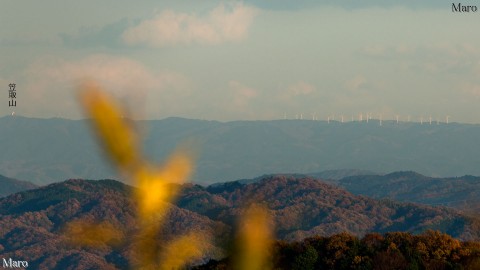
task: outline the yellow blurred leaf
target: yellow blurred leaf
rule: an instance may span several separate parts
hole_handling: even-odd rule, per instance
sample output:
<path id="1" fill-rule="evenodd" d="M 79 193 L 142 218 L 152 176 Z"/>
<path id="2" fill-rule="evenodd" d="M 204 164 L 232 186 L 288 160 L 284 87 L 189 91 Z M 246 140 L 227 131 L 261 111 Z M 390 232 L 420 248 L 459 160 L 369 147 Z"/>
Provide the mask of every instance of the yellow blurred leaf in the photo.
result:
<path id="1" fill-rule="evenodd" d="M 80 93 L 80 100 L 88 116 L 92 118 L 92 122 L 95 130 L 99 138 L 107 153 L 115 164 L 122 170 L 126 170 L 136 167 L 140 161 L 138 140 L 134 131 L 130 125 L 122 118 L 122 111 L 118 105 L 94 83 L 90 82 L 82 85 Z"/>
<path id="2" fill-rule="evenodd" d="M 156 213 L 162 213 L 167 210 L 165 202 L 170 202 L 174 200 L 179 190 L 179 186 L 174 184 L 181 184 L 186 182 L 190 176 L 193 170 L 193 164 L 192 155 L 188 153 L 185 149 L 180 148 L 169 158 L 164 167 L 159 170 L 144 166 L 140 168 L 137 171 L 134 176 L 135 182 L 138 187 L 137 194 L 137 199 L 139 206 L 140 216 L 143 218 L 149 217 Z"/>
<path id="3" fill-rule="evenodd" d="M 241 270 L 257 270 L 270 269 L 270 253 L 272 242 L 272 231 L 269 217 L 266 209 L 260 206 L 254 205 L 247 209 L 240 224 L 239 239 L 239 253 L 236 261 L 235 262 L 235 268 Z"/>
<path id="4" fill-rule="evenodd" d="M 191 233 L 182 237 L 178 237 L 168 244 L 165 248 L 162 256 L 161 257 L 161 265 L 160 269 L 170 270 L 173 269 L 180 269 L 184 266 L 189 262 L 193 260 L 201 258 L 204 252 L 204 244 L 206 241 L 201 237 L 199 233 Z"/>
<path id="5" fill-rule="evenodd" d="M 161 246 L 158 238 L 163 224 L 163 220 L 169 210 L 170 204 L 175 198 L 179 191 L 179 184 L 185 183 L 191 175 L 193 170 L 194 158 L 191 145 L 185 145 L 176 150 L 161 168 L 148 164 L 142 157 L 137 136 L 134 130 L 122 117 L 122 109 L 94 83 L 86 83 L 81 88 L 80 96 L 82 104 L 86 112 L 92 119 L 93 126 L 105 150 L 115 165 L 132 180 L 137 187 L 135 194 L 135 199 L 138 203 L 139 230 L 133 241 L 135 248 L 132 260 L 139 269 L 158 269 L 159 264 L 164 269 L 175 269 L 183 267 L 188 261 L 202 257 L 205 241 L 198 234 L 192 233 L 174 240 L 164 247 Z M 119 237 L 121 233 L 105 224 L 99 224 L 71 223 L 67 229 L 67 235 L 77 243 L 83 245 L 93 245 L 110 241 Z M 159 261 L 159 254 L 163 256 Z"/>
<path id="6" fill-rule="evenodd" d="M 115 245 L 121 242 L 123 238 L 123 234 L 119 230 L 115 228 L 111 224 L 107 222 L 95 223 L 83 221 L 74 221 L 67 224 L 65 228 L 65 235 L 69 241 L 75 244 L 83 246 Z"/>
<path id="7" fill-rule="evenodd" d="M 164 181 L 159 174 L 149 167 L 141 167 L 134 175 L 135 182 L 138 188 L 136 191 L 136 200 L 138 204 L 139 217 L 143 220 L 150 218 L 156 214 L 165 213 L 168 209 L 168 203 L 173 199 L 176 194 L 176 190 L 171 187 L 168 182 Z"/>

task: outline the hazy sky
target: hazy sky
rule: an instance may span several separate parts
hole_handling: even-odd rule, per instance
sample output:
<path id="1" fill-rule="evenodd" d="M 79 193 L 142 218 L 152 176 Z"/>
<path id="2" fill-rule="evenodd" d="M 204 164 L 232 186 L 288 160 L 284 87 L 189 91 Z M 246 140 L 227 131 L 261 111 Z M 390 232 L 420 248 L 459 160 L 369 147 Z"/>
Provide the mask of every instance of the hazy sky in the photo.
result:
<path id="1" fill-rule="evenodd" d="M 154 119 L 176 116 L 201 119 L 230 120 L 277 119 L 299 115 L 311 119 L 313 114 L 321 120 L 333 115 L 358 118 L 359 113 L 393 119 L 398 114 L 402 119 L 439 118 L 443 121 L 448 114 L 452 121 L 480 123 L 480 36 L 477 29 L 480 24 L 480 13 L 452 13 L 452 1 L 304 1 L 300 4 L 295 1 L 128 1 L 122 0 L 84 1 L 13 1 L 1 0 L 0 6 L 0 85 L 4 92 L 0 97 L 0 115 L 10 114 L 12 110 L 8 105 L 8 83 L 17 83 L 17 114 L 35 117 L 83 118 L 75 98 L 77 84 L 85 78 L 95 79 L 129 108 L 136 117 Z M 476 4 L 472 1 L 463 4 Z"/>

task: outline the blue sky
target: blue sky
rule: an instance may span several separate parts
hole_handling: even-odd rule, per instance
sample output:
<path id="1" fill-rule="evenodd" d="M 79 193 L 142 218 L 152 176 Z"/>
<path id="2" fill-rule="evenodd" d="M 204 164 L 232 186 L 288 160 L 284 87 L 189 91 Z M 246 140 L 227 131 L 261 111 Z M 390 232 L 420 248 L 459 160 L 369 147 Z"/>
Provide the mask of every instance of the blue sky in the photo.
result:
<path id="1" fill-rule="evenodd" d="M 480 19 L 479 13 L 451 13 L 451 2 L 441 1 L 390 1 L 250 1 L 241 2 L 212 1 L 35 1 L 1 1 L 0 6 L 0 82 L 6 93 L 0 96 L 0 115 L 10 114 L 13 109 L 8 107 L 8 83 L 17 83 L 17 114 L 35 117 L 60 117 L 77 119 L 83 117 L 75 99 L 77 84 L 86 78 L 96 80 L 124 104 L 135 118 L 160 119 L 171 116 L 227 121 L 232 120 L 253 120 L 293 118 L 301 114 L 304 118 L 324 120 L 331 117 L 350 119 L 368 114 L 375 118 L 394 119 L 398 114 L 401 120 L 427 118 L 444 120 L 448 114 L 450 121 L 479 123 L 480 79 L 480 38 L 475 29 Z"/>

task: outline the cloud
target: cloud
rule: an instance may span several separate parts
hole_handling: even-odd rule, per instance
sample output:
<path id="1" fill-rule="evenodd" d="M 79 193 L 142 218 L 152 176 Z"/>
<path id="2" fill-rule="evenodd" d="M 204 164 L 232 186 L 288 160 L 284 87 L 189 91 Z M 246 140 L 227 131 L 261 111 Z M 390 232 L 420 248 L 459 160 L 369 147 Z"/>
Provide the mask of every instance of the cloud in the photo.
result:
<path id="1" fill-rule="evenodd" d="M 364 88 L 367 84 L 368 83 L 366 78 L 365 77 L 361 75 L 358 75 L 353 78 L 349 80 L 345 83 L 345 87 L 349 90 L 352 91 L 358 91 Z"/>
<path id="2" fill-rule="evenodd" d="M 165 71 L 159 72 L 153 72 L 138 62 L 125 57 L 98 54 L 89 56 L 80 60 L 73 61 L 57 58 L 43 58 L 31 64 L 25 75 L 27 81 L 22 94 L 23 98 L 22 103 L 30 105 L 24 109 L 27 115 L 46 117 L 56 116 L 77 118 L 81 117 L 76 98 L 76 87 L 82 80 L 89 79 L 95 80 L 132 112 L 131 116 L 140 118 L 152 108 L 157 118 L 168 110 L 179 106 L 166 101 L 173 100 L 172 95 L 178 98 L 184 96 L 189 86 L 188 80 L 180 74 Z"/>
<path id="3" fill-rule="evenodd" d="M 376 44 L 366 45 L 362 50 L 361 48 L 361 53 L 368 56 L 378 57 L 381 56 L 385 56 L 386 51 L 386 47 L 382 45 Z"/>
<path id="4" fill-rule="evenodd" d="M 229 84 L 229 88 L 230 90 L 233 94 L 233 104 L 237 110 L 243 110 L 247 108 L 248 107 L 249 103 L 253 98 L 257 97 L 258 94 L 256 90 L 247 86 L 243 85 L 237 81 L 230 81 Z"/>
<path id="5" fill-rule="evenodd" d="M 200 17 L 195 14 L 177 13 L 171 10 L 167 10 L 159 14 L 152 19 L 143 21 L 139 25 L 130 28 L 125 31 L 122 36 L 123 41 L 130 45 L 147 45 L 153 47 L 173 46 L 179 44 L 190 44 L 194 43 L 211 45 L 226 42 L 234 42 L 239 41 L 245 38 L 256 14 L 258 9 L 239 3 L 228 5 L 222 4 L 215 8 L 206 16 Z"/>
<path id="6" fill-rule="evenodd" d="M 274 106 L 282 109 L 289 113 L 297 113 L 301 112 L 306 109 L 310 110 L 315 103 L 315 101 L 322 97 L 321 93 L 316 90 L 315 86 L 307 82 L 301 80 L 283 88 L 276 97 Z"/>
<path id="7" fill-rule="evenodd" d="M 299 96 L 303 96 L 312 94 L 315 90 L 314 86 L 306 82 L 302 81 L 298 81 L 298 82 L 289 86 L 283 96 L 286 99 L 288 99 Z"/>
<path id="8" fill-rule="evenodd" d="M 245 1 L 266 9 L 279 10 L 297 10 L 312 9 L 320 7 L 340 7 L 349 10 L 355 9 L 376 8 L 381 8 L 404 7 L 414 9 L 428 9 L 437 8 L 442 9 L 450 3 L 443 1 L 419 1 L 415 0 L 393 1 L 378 0 L 356 1 L 346 1 L 318 0 L 306 0 L 302 1 L 280 0 L 270 1 L 258 0 L 247 0 Z"/>
<path id="9" fill-rule="evenodd" d="M 129 26 L 129 22 L 127 18 L 123 18 L 117 21 L 106 25 L 99 29 L 93 28 L 81 28 L 77 34 L 73 34 L 61 33 L 59 35 L 64 45 L 68 47 L 75 48 L 81 48 L 99 46 L 103 46 L 109 48 L 117 48 L 123 46 L 123 43 L 121 38 L 122 34 Z"/>
<path id="10" fill-rule="evenodd" d="M 375 61 L 381 61 L 393 64 L 401 71 L 425 72 L 428 74 L 435 74 L 442 73 L 447 76 L 454 74 L 468 74 L 472 73 L 480 61 L 480 49 L 471 43 L 433 42 L 429 44 L 419 45 L 403 44 L 386 46 L 388 45 L 371 44 L 360 49 L 360 54 L 369 57 Z"/>
<path id="11" fill-rule="evenodd" d="M 468 83 L 462 83 L 459 88 L 460 88 L 464 95 L 464 101 L 469 101 L 472 99 L 470 98 L 479 99 L 480 97 L 480 84 Z"/>

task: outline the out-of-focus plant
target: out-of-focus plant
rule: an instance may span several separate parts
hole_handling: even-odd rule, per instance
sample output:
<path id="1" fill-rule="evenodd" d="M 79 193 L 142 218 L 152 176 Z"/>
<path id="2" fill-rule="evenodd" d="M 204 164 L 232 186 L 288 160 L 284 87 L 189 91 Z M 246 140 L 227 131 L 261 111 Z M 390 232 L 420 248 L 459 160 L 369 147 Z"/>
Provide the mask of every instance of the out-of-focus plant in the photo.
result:
<path id="1" fill-rule="evenodd" d="M 79 244 L 83 246 L 99 246 L 105 244 L 114 245 L 120 243 L 123 239 L 123 234 L 112 226 L 109 222 L 102 222 L 98 223 L 77 221 L 73 221 L 68 223 L 65 229 L 66 235 L 68 235 L 71 241 L 75 243 Z"/>
<path id="2" fill-rule="evenodd" d="M 122 117 L 123 111 L 119 105 L 94 82 L 87 82 L 82 85 L 80 91 L 80 101 L 87 116 L 91 118 L 92 125 L 108 157 L 123 175 L 132 181 L 137 188 L 134 198 L 138 205 L 138 213 L 139 229 L 138 234 L 134 238 L 133 267 L 139 269 L 177 269 L 181 268 L 190 261 L 202 257 L 205 252 L 205 243 L 209 241 L 201 232 L 192 232 L 174 239 L 167 243 L 159 243 L 159 234 L 169 207 L 179 191 L 178 185 L 171 185 L 171 183 L 181 184 L 186 182 L 192 174 L 195 156 L 191 148 L 184 146 L 177 149 L 162 167 L 150 164 L 141 152 L 139 138 L 132 125 Z M 271 231 L 269 227 L 267 211 L 263 208 L 257 206 L 247 209 L 239 233 L 239 253 L 235 264 L 237 269 L 247 270 L 269 269 L 269 254 L 271 238 Z M 66 237 L 78 245 L 97 246 L 113 242 L 117 243 L 123 239 L 123 235 L 105 222 L 97 224 L 75 221 L 66 226 Z"/>
<path id="3" fill-rule="evenodd" d="M 194 154 L 186 147 L 181 147 L 177 149 L 163 166 L 155 166 L 148 162 L 144 157 L 141 151 L 139 138 L 132 125 L 123 116 L 123 110 L 111 97 L 101 90 L 99 86 L 92 82 L 88 82 L 81 85 L 80 96 L 80 101 L 86 113 L 91 119 L 91 123 L 96 134 L 108 157 L 124 177 L 130 179 L 137 188 L 134 196 L 138 206 L 137 214 L 139 223 L 139 232 L 134 238 L 133 246 L 137 249 L 133 253 L 132 261 L 136 262 L 134 267 L 141 269 L 177 269 L 193 259 L 200 258 L 205 252 L 200 242 L 209 240 L 204 238 L 197 232 L 191 232 L 184 236 L 166 243 L 159 243 L 159 233 L 163 225 L 165 215 L 168 211 L 172 201 L 179 191 L 172 183 L 180 184 L 186 182 L 192 173 Z M 67 225 L 66 230 L 67 236 L 79 245 L 99 245 L 117 238 L 119 233 L 105 223 L 95 224 L 76 221 Z"/>
<path id="4" fill-rule="evenodd" d="M 267 210 L 263 207 L 258 205 L 253 205 L 248 208 L 240 221 L 240 225 L 238 235 L 238 253 L 235 258 L 234 265 L 235 269 L 242 270 L 253 270 L 270 269 L 271 267 L 270 263 L 272 239 L 272 227 Z"/>

